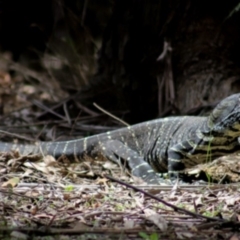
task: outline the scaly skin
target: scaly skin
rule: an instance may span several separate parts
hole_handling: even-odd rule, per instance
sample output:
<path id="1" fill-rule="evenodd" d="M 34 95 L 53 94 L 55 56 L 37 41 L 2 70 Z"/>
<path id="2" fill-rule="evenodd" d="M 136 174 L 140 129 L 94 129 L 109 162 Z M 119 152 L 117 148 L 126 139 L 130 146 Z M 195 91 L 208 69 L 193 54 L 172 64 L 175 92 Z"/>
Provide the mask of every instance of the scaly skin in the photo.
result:
<path id="1" fill-rule="evenodd" d="M 0 143 L 0 151 L 18 150 L 23 154 L 35 153 L 50 154 L 57 158 L 63 154 L 72 159 L 80 158 L 85 154 L 95 157 L 101 155 L 114 162 L 119 163 L 123 160 L 127 162 L 129 167 L 134 175 L 143 178 L 146 182 L 155 184 L 162 183 L 161 173 L 168 172 L 172 174 L 177 174 L 181 172 L 186 168 L 215 159 L 218 157 L 240 151 L 239 143 L 238 139 L 240 135 L 240 94 L 234 94 L 222 100 L 213 110 L 209 117 L 199 117 L 185 116 L 164 118 L 145 122 L 113 131 L 75 140 L 58 142 L 42 142 L 37 145 L 18 145 L 6 143 Z"/>

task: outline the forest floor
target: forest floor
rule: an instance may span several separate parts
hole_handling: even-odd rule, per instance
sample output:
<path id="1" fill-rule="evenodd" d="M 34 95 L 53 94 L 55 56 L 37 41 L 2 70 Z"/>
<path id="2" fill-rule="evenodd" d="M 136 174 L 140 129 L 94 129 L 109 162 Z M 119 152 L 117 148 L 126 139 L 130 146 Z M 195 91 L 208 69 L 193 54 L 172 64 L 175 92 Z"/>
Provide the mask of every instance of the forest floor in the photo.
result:
<path id="1" fill-rule="evenodd" d="M 63 163 L 50 156 L 43 157 L 35 155 L 21 156 L 16 152 L 2 153 L 0 157 L 1 173 L 1 220 L 0 231 L 1 239 L 7 239 L 17 237 L 24 239 L 149 239 L 239 239 L 240 188 L 238 184 L 207 184 L 203 186 L 187 185 L 160 186 L 143 184 L 140 179 L 129 177 L 117 166 L 108 162 L 93 162 L 90 158 L 80 163 Z M 110 175 L 114 178 L 128 184 L 119 184 L 106 176 Z"/>
<path id="2" fill-rule="evenodd" d="M 31 155 L 24 156 L 15 151 L 0 154 L 0 193 L 1 197 L 0 206 L 1 217 L 0 222 L 0 239 L 143 239 L 147 240 L 168 239 L 240 239 L 240 211 L 239 156 L 224 157 L 214 162 L 203 165 L 199 168 L 189 171 L 204 171 L 216 181 L 228 180 L 234 182 L 229 184 L 207 183 L 205 185 L 177 184 L 166 186 L 146 185 L 142 180 L 131 176 L 122 168 L 107 161 L 96 161 L 86 156 L 84 160 L 76 163 L 55 159 L 51 156 Z M 1 72 L 0 70 L 1 98 L 0 109 L 1 113 L 0 124 L 1 141 L 30 142 L 41 140 L 51 141 L 57 139 L 61 136 L 66 139 L 109 130 L 118 127 L 115 121 L 97 110 L 92 110 L 80 104 L 49 81 L 41 80 L 43 76 L 8 61 L 5 65 L 0 60 Z M 72 117 L 71 113 L 78 107 L 78 113 Z M 8 72 L 13 69 L 17 72 L 14 76 Z"/>

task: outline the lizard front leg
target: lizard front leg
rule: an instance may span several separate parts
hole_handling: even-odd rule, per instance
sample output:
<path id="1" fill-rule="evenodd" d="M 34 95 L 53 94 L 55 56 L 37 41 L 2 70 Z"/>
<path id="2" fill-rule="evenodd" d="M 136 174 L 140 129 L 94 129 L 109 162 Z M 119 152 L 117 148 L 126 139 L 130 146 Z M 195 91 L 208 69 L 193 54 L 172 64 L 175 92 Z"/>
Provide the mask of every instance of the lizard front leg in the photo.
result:
<path id="1" fill-rule="evenodd" d="M 160 184 L 165 183 L 163 179 L 161 178 L 161 174 L 157 174 L 138 152 L 133 150 L 118 140 L 109 140 L 99 144 L 99 145 L 95 151 L 96 151 L 100 152 L 103 156 L 108 158 L 110 160 L 118 164 L 121 164 L 121 160 L 124 160 L 127 164 L 130 169 L 132 174 L 135 176 L 142 178 L 143 180 L 149 184 Z"/>
<path id="2" fill-rule="evenodd" d="M 175 179 L 180 177 L 180 173 L 185 169 L 185 166 L 182 160 L 183 159 L 183 155 L 181 151 L 178 147 L 172 147 L 174 148 L 170 148 L 168 152 L 168 171 L 170 179 L 174 180 Z"/>

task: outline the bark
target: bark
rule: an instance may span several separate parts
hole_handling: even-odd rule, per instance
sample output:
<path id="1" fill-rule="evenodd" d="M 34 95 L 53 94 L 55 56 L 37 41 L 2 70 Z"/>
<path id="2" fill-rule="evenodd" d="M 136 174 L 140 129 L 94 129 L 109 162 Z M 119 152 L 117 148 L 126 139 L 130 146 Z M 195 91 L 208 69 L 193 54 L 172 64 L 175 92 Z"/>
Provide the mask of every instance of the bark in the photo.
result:
<path id="1" fill-rule="evenodd" d="M 104 102 L 99 97 L 96 101 L 105 105 L 110 100 L 113 104 L 112 108 L 128 109 L 130 113 L 127 119 L 131 122 L 141 121 L 170 113 L 184 114 L 195 108 L 205 105 L 215 103 L 226 96 L 239 91 L 240 86 L 239 57 L 239 20 L 240 14 L 236 13 L 233 17 L 226 19 L 233 8 L 237 5 L 238 1 L 193 1 L 189 0 L 181 1 L 141 1 L 137 0 L 125 1 L 115 1 L 113 15 L 106 29 L 100 54 L 98 72 L 91 83 L 99 90 L 99 85 L 104 85 Z M 169 42 L 172 50 L 171 55 L 164 59 L 157 60 L 164 52 L 164 42 Z"/>

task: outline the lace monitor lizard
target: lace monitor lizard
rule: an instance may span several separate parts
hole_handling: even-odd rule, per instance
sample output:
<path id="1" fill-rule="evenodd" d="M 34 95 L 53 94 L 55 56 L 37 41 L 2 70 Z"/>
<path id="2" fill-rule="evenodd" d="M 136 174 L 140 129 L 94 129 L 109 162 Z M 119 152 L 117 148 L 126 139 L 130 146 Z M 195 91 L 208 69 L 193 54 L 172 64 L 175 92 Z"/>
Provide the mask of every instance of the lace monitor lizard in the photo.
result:
<path id="1" fill-rule="evenodd" d="M 42 142 L 37 145 L 25 145 L 5 143 L 0 143 L 0 151 L 7 151 L 17 149 L 21 154 L 38 153 L 49 154 L 58 157 L 64 154 L 68 157 L 80 157 L 84 154 L 95 156 L 101 155 L 114 162 L 119 163 L 124 159 L 131 170 L 133 175 L 140 177 L 148 183 L 157 184 L 162 183 L 161 173 L 168 172 L 172 174 L 177 174 L 187 168 L 205 162 L 210 159 L 213 160 L 220 156 L 240 151 L 239 141 L 240 131 L 240 94 L 234 94 L 224 99 L 216 106 L 208 117 L 197 117 L 191 116 L 171 117 L 154 120 L 134 125 L 130 127 L 121 128 L 117 130 L 88 137 L 69 141 L 55 142 Z"/>

